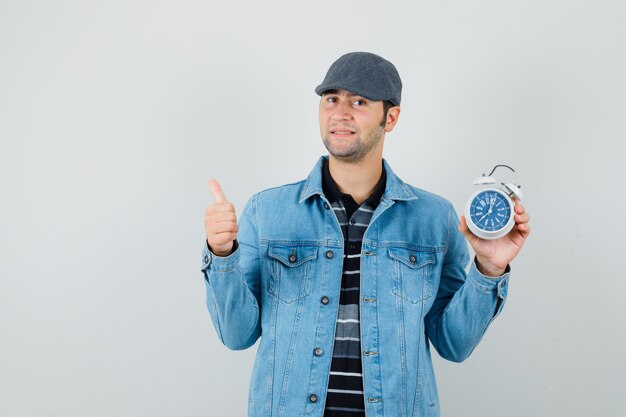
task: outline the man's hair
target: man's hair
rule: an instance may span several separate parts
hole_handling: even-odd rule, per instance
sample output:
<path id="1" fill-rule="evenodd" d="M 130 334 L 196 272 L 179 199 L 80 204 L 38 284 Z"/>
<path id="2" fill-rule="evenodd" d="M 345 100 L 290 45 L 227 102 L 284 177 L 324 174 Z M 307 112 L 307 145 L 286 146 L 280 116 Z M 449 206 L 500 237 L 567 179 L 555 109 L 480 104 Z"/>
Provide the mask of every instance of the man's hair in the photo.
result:
<path id="1" fill-rule="evenodd" d="M 385 127 L 386 123 L 386 120 L 389 109 L 395 106 L 392 102 L 387 100 L 383 102 L 383 117 L 380 125 L 382 126 L 380 127 Z"/>

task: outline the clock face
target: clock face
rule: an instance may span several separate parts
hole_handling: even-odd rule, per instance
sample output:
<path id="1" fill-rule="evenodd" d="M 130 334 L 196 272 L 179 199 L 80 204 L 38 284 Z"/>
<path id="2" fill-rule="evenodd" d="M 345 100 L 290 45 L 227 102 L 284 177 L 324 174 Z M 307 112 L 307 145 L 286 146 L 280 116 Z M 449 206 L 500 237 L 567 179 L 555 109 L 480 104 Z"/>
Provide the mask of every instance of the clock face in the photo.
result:
<path id="1" fill-rule="evenodd" d="M 500 193 L 494 190 L 486 190 L 477 194 L 472 200 L 469 209 L 469 214 L 472 222 L 481 230 L 493 232 L 497 231 L 505 227 L 509 222 L 511 214 L 511 206 L 507 198 Z"/>

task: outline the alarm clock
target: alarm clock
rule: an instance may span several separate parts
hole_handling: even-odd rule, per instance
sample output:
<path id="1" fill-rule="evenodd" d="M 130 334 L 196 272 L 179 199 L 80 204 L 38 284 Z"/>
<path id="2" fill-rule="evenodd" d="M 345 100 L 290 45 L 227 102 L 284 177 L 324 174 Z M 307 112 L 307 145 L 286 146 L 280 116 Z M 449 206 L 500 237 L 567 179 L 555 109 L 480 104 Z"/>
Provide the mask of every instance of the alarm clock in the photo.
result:
<path id="1" fill-rule="evenodd" d="M 505 235 L 511 231 L 515 224 L 514 217 L 515 215 L 513 197 L 521 201 L 522 197 L 521 186 L 517 185 L 515 180 L 510 183 L 501 183 L 500 187 L 495 186 L 496 180 L 492 175 L 496 169 L 502 167 L 510 169 L 514 173 L 514 169 L 506 165 L 496 165 L 493 169 L 490 174 L 481 176 L 474 181 L 474 185 L 483 186 L 480 190 L 476 192 L 468 199 L 465 210 L 465 216 L 468 227 L 472 233 L 480 238 L 490 240 L 497 239 Z"/>

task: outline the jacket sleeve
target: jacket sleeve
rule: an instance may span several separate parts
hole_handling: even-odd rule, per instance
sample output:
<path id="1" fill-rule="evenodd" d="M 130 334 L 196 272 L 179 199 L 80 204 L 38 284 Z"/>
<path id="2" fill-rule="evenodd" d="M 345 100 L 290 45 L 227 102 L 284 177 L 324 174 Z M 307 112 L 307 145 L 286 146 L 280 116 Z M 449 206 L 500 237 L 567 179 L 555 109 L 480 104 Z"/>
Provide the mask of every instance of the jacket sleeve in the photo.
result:
<path id="1" fill-rule="evenodd" d="M 229 348 L 235 350 L 245 349 L 253 345 L 261 334 L 260 308 L 261 304 L 261 277 L 259 251 L 259 242 L 256 221 L 256 195 L 245 206 L 239 219 L 238 244 L 234 252 L 226 257 L 219 257 L 211 253 L 205 242 L 202 254 L 203 263 L 202 268 L 206 290 L 206 302 L 213 324 L 222 343 Z"/>
<path id="2" fill-rule="evenodd" d="M 456 362 L 461 362 L 467 358 L 478 344 L 490 323 L 502 310 L 507 294 L 509 275 L 509 266 L 502 277 L 494 278 L 486 277 L 477 270 L 475 262 L 471 262 L 468 273 L 466 269 L 469 259 L 467 242 L 457 228 L 459 220 L 451 204 L 448 216 L 448 245 L 443 262 L 439 287 L 433 306 L 425 318 L 426 334 L 437 351 L 443 358 Z"/>

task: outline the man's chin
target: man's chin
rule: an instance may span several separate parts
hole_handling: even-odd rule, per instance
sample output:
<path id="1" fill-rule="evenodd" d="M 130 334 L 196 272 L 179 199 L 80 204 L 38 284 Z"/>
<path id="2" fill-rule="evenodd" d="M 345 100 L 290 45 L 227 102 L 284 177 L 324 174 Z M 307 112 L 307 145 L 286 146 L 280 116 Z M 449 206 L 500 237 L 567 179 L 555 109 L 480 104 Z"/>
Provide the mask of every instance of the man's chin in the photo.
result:
<path id="1" fill-rule="evenodd" d="M 354 147 L 350 147 L 349 144 L 344 143 L 339 145 L 349 145 L 347 146 L 337 146 L 334 142 L 327 138 L 324 138 L 323 142 L 326 148 L 330 155 L 340 159 L 346 158 L 350 158 L 354 155 L 358 153 L 358 149 L 354 149 Z"/>
<path id="2" fill-rule="evenodd" d="M 327 148 L 331 156 L 340 161 L 348 163 L 355 163 L 360 161 L 363 159 L 364 155 L 358 152 L 353 151 L 349 152 L 338 152 L 335 150 L 331 150 Z"/>

